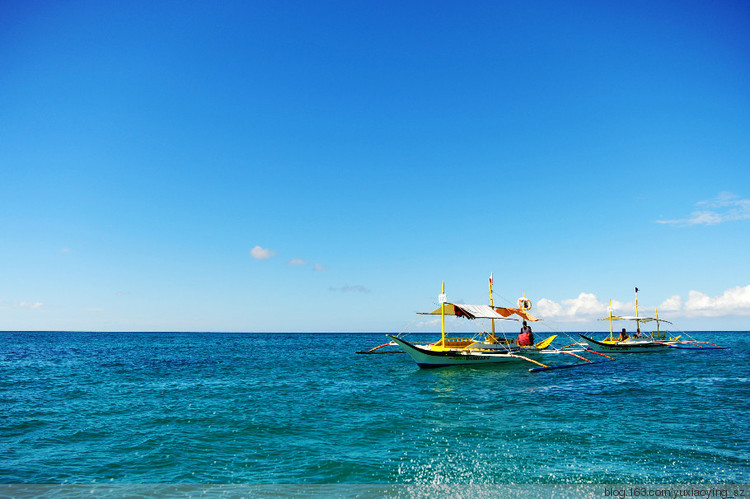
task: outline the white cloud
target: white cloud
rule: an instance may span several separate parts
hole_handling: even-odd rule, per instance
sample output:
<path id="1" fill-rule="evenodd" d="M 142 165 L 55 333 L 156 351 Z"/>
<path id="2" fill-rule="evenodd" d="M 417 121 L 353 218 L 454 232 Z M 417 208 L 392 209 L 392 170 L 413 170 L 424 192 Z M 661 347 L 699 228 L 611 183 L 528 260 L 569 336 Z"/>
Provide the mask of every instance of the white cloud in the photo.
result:
<path id="1" fill-rule="evenodd" d="M 689 291 L 688 300 L 685 302 L 683 312 L 689 317 L 703 316 L 706 317 L 715 317 L 729 315 L 750 315 L 750 285 L 742 287 L 738 286 L 724 291 L 721 296 L 711 297 L 701 292 L 693 290 Z"/>
<path id="2" fill-rule="evenodd" d="M 545 298 L 540 299 L 531 313 L 538 316 L 543 319 L 552 319 L 561 320 L 569 322 L 584 322 L 603 318 L 607 316 L 608 312 L 609 303 L 605 303 L 599 300 L 595 294 L 582 292 L 576 298 L 563 300 L 559 303 L 549 299 Z M 617 301 L 612 301 L 613 314 L 633 307 L 628 304 Z"/>
<path id="3" fill-rule="evenodd" d="M 676 312 L 681 310 L 683 306 L 683 300 L 681 296 L 677 295 L 673 295 L 664 301 L 658 308 L 660 310 L 670 312 Z"/>
<path id="4" fill-rule="evenodd" d="M 71 250 L 68 248 L 63 248 L 59 251 L 64 254 L 70 253 Z"/>
<path id="5" fill-rule="evenodd" d="M 322 271 L 327 270 L 327 267 L 320 264 L 318 263 L 316 263 L 313 265 L 314 271 Z"/>
<path id="6" fill-rule="evenodd" d="M 728 192 L 722 192 L 714 199 L 705 201 L 701 201 L 695 204 L 699 209 L 693 212 L 688 218 L 672 220 L 657 220 L 656 223 L 682 226 L 701 225 L 714 225 L 726 222 L 750 219 L 750 199 L 741 199 L 735 194 Z"/>
<path id="7" fill-rule="evenodd" d="M 561 305 L 553 301 L 546 298 L 541 298 L 535 307 L 538 309 L 533 312 L 538 314 L 542 317 L 558 317 L 564 314 L 563 309 Z"/>
<path id="8" fill-rule="evenodd" d="M 265 260 L 269 259 L 277 253 L 274 251 L 257 245 L 250 250 L 250 255 L 255 259 L 261 260 Z"/>
<path id="9" fill-rule="evenodd" d="M 537 313 L 542 318 L 555 318 L 573 322 L 581 322 L 590 320 L 593 318 L 600 318 L 606 315 L 608 305 L 600 301 L 594 294 L 583 292 L 576 298 L 572 299 L 562 300 L 559 304 L 546 298 L 540 299 L 537 305 Z"/>
<path id="10" fill-rule="evenodd" d="M 687 301 L 680 295 L 670 296 L 657 307 L 660 312 L 668 312 L 668 319 L 681 316 L 690 318 L 701 317 L 750 316 L 750 285 L 734 287 L 726 290 L 720 295 L 712 297 L 704 293 L 694 290 L 689 291 Z M 545 319 L 551 319 L 569 322 L 582 322 L 604 318 L 608 313 L 608 304 L 602 302 L 593 294 L 582 292 L 577 298 L 564 300 L 559 303 L 545 298 L 540 299 L 531 313 Z M 612 300 L 612 309 L 614 314 L 632 315 L 636 310 L 633 302 L 624 303 Z M 641 304 L 639 314 L 649 316 L 653 308 L 647 305 Z"/>
<path id="11" fill-rule="evenodd" d="M 18 308 L 34 309 L 38 309 L 44 306 L 42 302 L 30 302 L 22 301 L 15 304 L 13 305 Z"/>
<path id="12" fill-rule="evenodd" d="M 567 307 L 568 313 L 573 316 L 587 316 L 599 314 L 604 310 L 606 310 L 606 305 L 598 300 L 598 299 L 594 294 L 582 292 L 577 298 L 562 301 L 563 306 Z"/>

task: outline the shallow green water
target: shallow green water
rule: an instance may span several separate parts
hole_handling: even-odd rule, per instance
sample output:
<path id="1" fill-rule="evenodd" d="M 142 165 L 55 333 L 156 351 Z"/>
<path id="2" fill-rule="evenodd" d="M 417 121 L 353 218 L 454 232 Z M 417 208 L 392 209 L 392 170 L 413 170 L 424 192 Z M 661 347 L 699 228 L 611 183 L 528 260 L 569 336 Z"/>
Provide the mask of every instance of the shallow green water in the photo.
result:
<path id="1" fill-rule="evenodd" d="M 531 374 L 523 364 L 516 367 L 486 366 L 421 370 L 405 355 L 357 355 L 353 353 L 385 342 L 383 335 L 132 333 L 23 333 L 0 333 L 0 483 L 302 483 L 410 484 L 603 483 L 748 483 L 750 477 L 750 333 L 702 333 L 695 336 L 731 347 L 723 351 L 620 355 L 617 361 L 583 368 Z"/>

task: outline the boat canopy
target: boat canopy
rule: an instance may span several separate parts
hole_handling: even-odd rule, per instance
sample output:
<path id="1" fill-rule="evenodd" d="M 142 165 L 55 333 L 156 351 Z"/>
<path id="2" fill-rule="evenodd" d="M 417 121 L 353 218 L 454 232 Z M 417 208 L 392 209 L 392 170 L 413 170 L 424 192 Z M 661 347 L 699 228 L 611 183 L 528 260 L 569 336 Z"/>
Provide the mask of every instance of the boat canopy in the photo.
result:
<path id="1" fill-rule="evenodd" d="M 457 304 L 445 303 L 445 315 L 450 315 L 472 319 L 481 318 L 485 319 L 510 320 L 518 320 L 510 317 L 514 314 L 530 321 L 538 321 L 541 320 L 520 309 L 494 307 L 487 305 L 479 305 Z M 438 308 L 432 312 L 420 313 L 420 315 L 442 315 L 441 308 Z"/>
<path id="2" fill-rule="evenodd" d="M 650 317 L 628 316 L 617 316 L 613 315 L 599 320 L 605 321 L 614 320 L 631 320 L 643 322 L 647 323 L 652 321 L 661 322 L 672 324 L 671 322 L 663 319 L 656 318 Z"/>

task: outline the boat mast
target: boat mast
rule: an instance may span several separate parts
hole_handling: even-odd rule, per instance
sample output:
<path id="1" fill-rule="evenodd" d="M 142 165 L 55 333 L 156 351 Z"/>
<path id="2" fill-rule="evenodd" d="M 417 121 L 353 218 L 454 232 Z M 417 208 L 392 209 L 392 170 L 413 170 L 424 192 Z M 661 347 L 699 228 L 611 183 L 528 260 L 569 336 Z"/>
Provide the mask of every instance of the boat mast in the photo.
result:
<path id="1" fill-rule="evenodd" d="M 635 287 L 635 304 L 636 318 L 639 317 L 638 308 L 638 302 L 637 297 L 638 289 L 639 288 Z M 640 328 L 640 323 L 639 319 L 636 319 L 637 327 L 637 332 Z"/>
<path id="2" fill-rule="evenodd" d="M 489 286 L 490 304 L 494 311 L 493 293 L 492 289 L 493 283 L 493 273 L 491 273 L 489 280 Z M 492 336 L 494 339 L 495 335 L 495 319 L 492 319 L 491 324 L 492 322 Z"/>
<path id="3" fill-rule="evenodd" d="M 661 339 L 660 326 L 660 322 L 658 318 L 658 310 L 659 309 L 655 308 L 655 314 L 657 326 L 657 339 Z"/>
<path id="4" fill-rule="evenodd" d="M 442 292 L 439 296 L 439 301 L 441 304 L 441 320 L 442 342 L 442 346 L 445 347 L 445 304 L 447 300 L 445 292 L 445 284 L 442 280 Z"/>
<path id="5" fill-rule="evenodd" d="M 611 299 L 610 300 L 608 309 L 609 315 L 610 331 L 610 335 L 609 339 L 611 340 L 615 339 L 613 337 L 613 321 Z"/>

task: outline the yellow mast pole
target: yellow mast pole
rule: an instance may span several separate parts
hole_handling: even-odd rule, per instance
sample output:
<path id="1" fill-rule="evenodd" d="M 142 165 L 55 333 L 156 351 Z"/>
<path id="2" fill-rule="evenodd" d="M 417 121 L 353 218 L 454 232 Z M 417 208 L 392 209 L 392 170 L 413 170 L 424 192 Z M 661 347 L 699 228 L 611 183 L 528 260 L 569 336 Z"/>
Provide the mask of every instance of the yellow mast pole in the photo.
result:
<path id="1" fill-rule="evenodd" d="M 489 286 L 490 304 L 494 311 L 493 290 L 492 292 L 493 280 L 493 274 L 491 273 L 489 280 Z M 492 319 L 492 336 L 494 339 L 495 335 L 495 321 L 496 320 Z"/>
<path id="2" fill-rule="evenodd" d="M 612 309 L 611 300 L 610 298 L 608 310 L 609 314 L 610 332 L 610 340 L 613 340 L 613 328 Z"/>
<path id="3" fill-rule="evenodd" d="M 655 308 L 655 314 L 657 325 L 657 339 L 660 339 L 661 337 L 660 328 L 660 324 L 658 318 L 658 310 L 659 309 Z"/>

